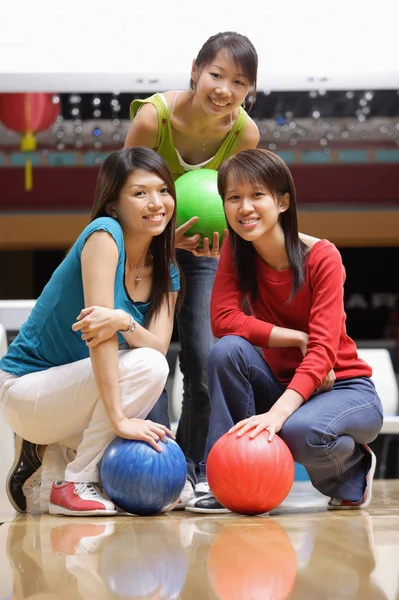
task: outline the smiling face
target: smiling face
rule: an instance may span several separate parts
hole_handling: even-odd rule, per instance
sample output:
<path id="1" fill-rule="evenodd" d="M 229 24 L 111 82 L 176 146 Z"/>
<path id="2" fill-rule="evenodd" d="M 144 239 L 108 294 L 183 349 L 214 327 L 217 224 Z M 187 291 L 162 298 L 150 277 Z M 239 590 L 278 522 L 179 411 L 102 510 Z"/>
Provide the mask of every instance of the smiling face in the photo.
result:
<path id="1" fill-rule="evenodd" d="M 282 198 L 278 199 L 274 197 L 266 185 L 261 179 L 255 182 L 242 178 L 238 179 L 234 178 L 232 173 L 229 173 L 226 180 L 226 187 L 224 197 L 224 207 L 227 220 L 234 232 L 246 241 L 255 242 L 266 236 L 272 236 L 276 233 L 276 229 L 281 230 L 279 215 L 289 208 L 289 194 L 285 194 Z"/>
<path id="2" fill-rule="evenodd" d="M 192 74 L 192 80 L 196 83 L 195 96 L 201 102 L 206 113 L 213 116 L 223 116 L 227 115 L 240 106 L 243 102 L 250 89 L 250 82 L 248 77 L 242 68 L 235 63 L 230 53 L 226 50 L 220 50 L 210 64 L 204 65 L 199 71 L 194 63 Z"/>
<path id="3" fill-rule="evenodd" d="M 117 217 L 123 229 L 138 235 L 149 237 L 160 235 L 165 229 L 173 215 L 175 208 L 175 202 L 165 182 L 158 175 L 137 167 L 128 177 L 125 184 L 120 193 L 118 201 L 109 205 L 110 214 Z"/>

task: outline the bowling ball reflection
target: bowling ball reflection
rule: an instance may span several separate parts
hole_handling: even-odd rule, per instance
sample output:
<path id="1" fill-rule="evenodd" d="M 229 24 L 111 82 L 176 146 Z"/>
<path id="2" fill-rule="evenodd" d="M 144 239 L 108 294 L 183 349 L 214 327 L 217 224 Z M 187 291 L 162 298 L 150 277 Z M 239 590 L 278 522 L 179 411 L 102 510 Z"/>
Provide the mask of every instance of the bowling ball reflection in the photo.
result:
<path id="1" fill-rule="evenodd" d="M 159 520 L 143 523 L 135 523 L 134 527 L 118 528 L 117 532 L 109 539 L 102 552 L 100 562 L 101 575 L 110 593 L 116 598 L 126 598 L 130 600 L 155 597 L 164 600 L 177 597 L 183 588 L 187 576 L 188 564 L 186 552 L 181 543 L 178 531 L 172 528 L 171 523 Z"/>
<path id="2" fill-rule="evenodd" d="M 246 524 L 242 521 L 224 527 L 218 535 L 209 552 L 208 559 L 208 574 L 214 592 L 220 600 L 282 600 L 288 596 L 295 582 L 297 566 L 296 553 L 287 534 L 277 522 L 270 519 L 254 524 Z"/>

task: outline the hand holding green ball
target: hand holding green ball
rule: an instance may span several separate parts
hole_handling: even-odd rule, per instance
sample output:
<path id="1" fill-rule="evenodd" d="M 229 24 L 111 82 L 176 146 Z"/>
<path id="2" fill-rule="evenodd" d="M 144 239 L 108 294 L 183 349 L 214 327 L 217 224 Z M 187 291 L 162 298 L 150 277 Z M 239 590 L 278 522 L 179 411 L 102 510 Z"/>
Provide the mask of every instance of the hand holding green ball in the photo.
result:
<path id="1" fill-rule="evenodd" d="M 176 189 L 177 207 L 177 227 L 181 226 L 194 216 L 198 216 L 198 221 L 192 225 L 185 235 L 190 236 L 200 233 L 203 237 L 208 237 L 211 245 L 214 232 L 218 232 L 220 241 L 227 226 L 222 199 L 218 193 L 217 184 L 217 170 L 203 168 L 187 172 L 176 180 L 175 185 Z M 202 238 L 198 246 L 202 246 L 203 242 Z"/>

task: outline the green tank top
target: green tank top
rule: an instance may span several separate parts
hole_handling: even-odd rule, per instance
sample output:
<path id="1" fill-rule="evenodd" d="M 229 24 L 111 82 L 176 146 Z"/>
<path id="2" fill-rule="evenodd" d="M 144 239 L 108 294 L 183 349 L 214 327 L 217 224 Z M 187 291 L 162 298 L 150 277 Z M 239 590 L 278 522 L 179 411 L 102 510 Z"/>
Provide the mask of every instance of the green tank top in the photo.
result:
<path id="1" fill-rule="evenodd" d="M 151 103 L 156 107 L 158 115 L 158 132 L 156 145 L 154 149 L 163 157 L 168 164 L 174 179 L 175 180 L 186 172 L 180 162 L 173 141 L 173 135 L 171 126 L 169 110 L 159 93 L 157 93 L 145 99 L 137 99 L 131 102 L 130 107 L 130 119 L 133 120 L 141 106 L 146 103 Z M 205 168 L 217 170 L 223 161 L 234 153 L 234 150 L 245 128 L 248 116 L 244 109 L 240 106 L 239 115 L 231 129 L 224 139 L 220 147 L 216 153 L 208 163 L 203 167 Z"/>

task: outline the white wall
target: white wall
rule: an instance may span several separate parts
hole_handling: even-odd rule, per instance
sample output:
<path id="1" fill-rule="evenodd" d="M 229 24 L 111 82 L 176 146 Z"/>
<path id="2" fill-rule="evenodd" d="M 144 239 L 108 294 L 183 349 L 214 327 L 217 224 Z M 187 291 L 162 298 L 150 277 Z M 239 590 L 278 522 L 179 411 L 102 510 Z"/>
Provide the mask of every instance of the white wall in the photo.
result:
<path id="1" fill-rule="evenodd" d="M 76 85 L 70 77 L 62 80 L 80 91 L 92 89 L 96 91 L 150 91 L 148 79 L 159 78 L 153 85 L 155 90 L 186 86 L 191 63 L 203 42 L 216 32 L 231 29 L 247 35 L 253 42 L 259 53 L 259 89 L 341 89 L 394 88 L 399 85 L 399 65 L 397 59 L 397 26 L 399 14 L 399 3 L 395 0 L 379 0 L 377 12 L 361 0 L 327 2 L 323 0 L 286 0 L 246 4 L 239 0 L 217 3 L 212 0 L 203 0 L 199 3 L 178 0 L 117 4 L 102 0 L 70 0 L 62 5 L 48 0 L 21 0 L 4 4 L 0 17 L 0 91 L 23 83 L 22 76 L 7 77 L 3 74 L 34 73 L 53 74 L 52 78 L 47 76 L 40 81 L 41 91 L 69 91 L 56 88 L 61 73 L 94 74 L 92 79 L 84 77 Z M 329 77 L 323 84 L 308 78 Z M 137 82 L 137 74 L 143 74 L 145 81 L 141 84 Z M 32 80 L 28 78 L 29 88 L 33 92 Z M 113 74 L 102 79 L 99 74 Z"/>

